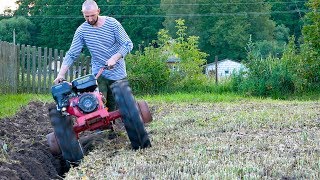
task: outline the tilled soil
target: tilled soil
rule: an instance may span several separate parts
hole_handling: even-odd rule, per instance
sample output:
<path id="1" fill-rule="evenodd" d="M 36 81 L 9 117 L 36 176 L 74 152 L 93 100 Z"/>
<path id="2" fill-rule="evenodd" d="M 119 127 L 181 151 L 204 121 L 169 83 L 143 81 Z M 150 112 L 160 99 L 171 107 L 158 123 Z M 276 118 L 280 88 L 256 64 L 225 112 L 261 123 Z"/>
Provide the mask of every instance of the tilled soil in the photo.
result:
<path id="1" fill-rule="evenodd" d="M 63 179 L 63 175 L 67 170 L 65 167 L 61 156 L 53 156 L 50 152 L 47 144 L 46 135 L 54 131 L 50 123 L 47 109 L 55 104 L 50 103 L 32 102 L 20 110 L 15 116 L 8 118 L 0 119 L 0 177 L 1 180 L 9 179 L 11 180 L 18 179 L 25 179 L 29 180 L 34 179 Z M 105 133 L 99 133 L 99 135 L 95 136 L 90 135 L 90 138 L 86 138 L 85 144 L 82 144 L 86 153 L 93 148 L 94 142 L 102 143 L 101 138 L 105 139 L 111 134 Z"/>

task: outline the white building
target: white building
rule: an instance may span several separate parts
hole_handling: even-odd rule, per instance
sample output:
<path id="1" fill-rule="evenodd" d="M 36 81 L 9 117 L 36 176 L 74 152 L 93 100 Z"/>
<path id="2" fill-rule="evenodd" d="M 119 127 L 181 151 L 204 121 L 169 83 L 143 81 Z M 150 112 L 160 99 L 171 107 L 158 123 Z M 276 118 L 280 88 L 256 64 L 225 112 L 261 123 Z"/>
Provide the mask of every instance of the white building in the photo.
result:
<path id="1" fill-rule="evenodd" d="M 239 72 L 241 68 L 242 69 L 245 69 L 245 66 L 242 64 L 238 62 L 230 60 L 231 59 L 223 59 L 225 60 L 218 61 L 218 69 L 217 67 L 218 73 L 218 77 L 228 77 L 233 73 Z M 206 65 L 205 74 L 209 77 L 215 77 L 216 65 L 216 63 L 214 62 Z"/>

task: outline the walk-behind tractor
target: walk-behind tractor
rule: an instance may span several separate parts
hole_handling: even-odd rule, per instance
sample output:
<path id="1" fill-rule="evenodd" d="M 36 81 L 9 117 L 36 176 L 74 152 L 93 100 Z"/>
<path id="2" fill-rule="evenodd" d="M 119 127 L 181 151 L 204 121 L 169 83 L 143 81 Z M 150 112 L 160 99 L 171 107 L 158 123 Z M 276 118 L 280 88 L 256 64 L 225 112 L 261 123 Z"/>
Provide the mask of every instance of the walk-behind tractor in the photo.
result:
<path id="1" fill-rule="evenodd" d="M 117 118 L 121 119 L 125 127 L 128 136 L 131 143 L 131 147 L 136 150 L 141 148 L 146 148 L 151 146 L 150 140 L 145 128 L 144 124 L 153 121 L 147 103 L 144 101 L 136 101 L 133 96 L 127 80 L 117 81 L 111 85 L 112 92 L 114 96 L 118 110 L 110 112 L 108 110 L 105 106 L 105 97 L 99 92 L 98 88 L 97 79 L 104 69 L 104 68 L 100 70 L 97 76 L 91 74 L 80 77 L 72 81 L 71 83 L 63 80 L 58 84 L 52 87 L 52 94 L 57 106 L 49 109 L 49 116 L 54 130 L 55 131 L 47 135 L 47 138 L 50 150 L 52 154 L 57 155 L 61 154 L 67 165 L 74 164 L 78 164 L 84 155 L 82 147 L 79 141 L 80 134 L 84 131 L 98 131 L 102 129 L 110 129 Z"/>

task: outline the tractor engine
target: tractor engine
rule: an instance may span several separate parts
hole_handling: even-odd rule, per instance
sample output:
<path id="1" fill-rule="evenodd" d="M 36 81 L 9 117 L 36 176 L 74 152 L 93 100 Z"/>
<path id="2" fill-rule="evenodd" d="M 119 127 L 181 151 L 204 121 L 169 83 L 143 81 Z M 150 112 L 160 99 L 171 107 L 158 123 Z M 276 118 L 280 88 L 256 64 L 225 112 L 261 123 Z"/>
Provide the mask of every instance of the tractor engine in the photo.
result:
<path id="1" fill-rule="evenodd" d="M 96 91 L 97 85 L 98 85 L 94 75 L 90 74 L 73 80 L 71 84 L 65 81 L 59 84 L 52 87 L 52 94 L 55 101 L 57 105 L 57 109 L 64 113 L 65 113 L 79 117 L 89 114 L 93 112 L 104 108 L 104 103 L 105 99 L 102 94 L 98 91 Z"/>

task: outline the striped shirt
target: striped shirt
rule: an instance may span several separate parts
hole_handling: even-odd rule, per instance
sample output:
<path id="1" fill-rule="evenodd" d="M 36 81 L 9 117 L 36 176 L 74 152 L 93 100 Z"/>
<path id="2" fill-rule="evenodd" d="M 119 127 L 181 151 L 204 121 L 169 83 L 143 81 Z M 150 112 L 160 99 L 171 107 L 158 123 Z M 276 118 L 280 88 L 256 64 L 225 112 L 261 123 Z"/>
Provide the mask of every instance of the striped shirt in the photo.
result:
<path id="1" fill-rule="evenodd" d="M 133 46 L 132 42 L 122 26 L 117 20 L 111 17 L 106 17 L 106 20 L 103 26 L 97 28 L 92 26 L 86 22 L 79 26 L 75 32 L 71 46 L 69 50 L 65 56 L 62 64 L 69 66 L 76 60 L 80 53 L 84 45 L 89 49 L 91 56 L 92 73 L 97 74 L 100 68 L 104 66 L 106 63 L 114 54 L 119 53 L 121 54 L 123 58 L 118 60 L 114 68 L 110 70 L 105 70 L 102 74 L 102 76 L 108 79 L 113 80 L 117 80 L 125 78 L 127 76 L 125 63 L 124 58 L 128 53 L 132 50 Z"/>

